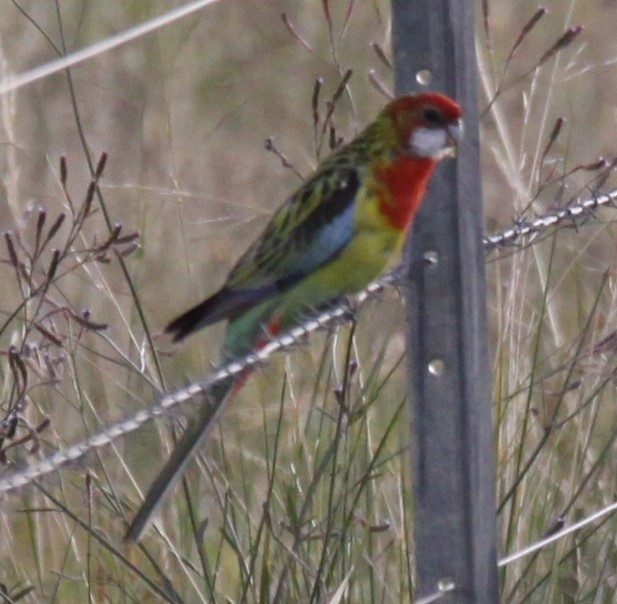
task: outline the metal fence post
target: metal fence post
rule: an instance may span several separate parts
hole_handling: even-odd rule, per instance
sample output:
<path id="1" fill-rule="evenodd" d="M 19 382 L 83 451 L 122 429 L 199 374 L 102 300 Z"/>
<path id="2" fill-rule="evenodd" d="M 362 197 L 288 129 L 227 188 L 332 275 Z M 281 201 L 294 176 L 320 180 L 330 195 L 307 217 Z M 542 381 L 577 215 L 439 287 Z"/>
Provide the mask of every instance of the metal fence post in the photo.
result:
<path id="1" fill-rule="evenodd" d="M 474 38 L 474 3 L 462 0 L 393 0 L 393 42 L 397 92 L 424 89 L 439 90 L 457 99 L 463 105 L 466 131 L 456 162 L 443 162 L 433 178 L 406 253 L 409 271 L 405 287 L 410 348 L 410 381 L 416 587 L 416 597 L 428 596 L 452 580 L 456 590 L 439 601 L 489 604 L 498 601 L 492 430 L 486 320 L 482 212 L 480 183 Z"/>

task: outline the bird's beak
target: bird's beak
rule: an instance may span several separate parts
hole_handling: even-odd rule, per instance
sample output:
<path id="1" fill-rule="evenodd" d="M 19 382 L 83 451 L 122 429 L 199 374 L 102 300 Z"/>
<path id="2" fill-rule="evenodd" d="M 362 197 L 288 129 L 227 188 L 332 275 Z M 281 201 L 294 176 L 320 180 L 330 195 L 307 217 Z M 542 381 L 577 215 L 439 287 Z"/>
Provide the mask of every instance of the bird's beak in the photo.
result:
<path id="1" fill-rule="evenodd" d="M 456 157 L 457 148 L 459 144 L 463 137 L 463 123 L 461 119 L 459 119 L 454 122 L 450 124 L 446 127 L 446 133 L 448 141 L 447 156 Z"/>
<path id="2" fill-rule="evenodd" d="M 453 145 L 457 145 L 462 140 L 463 134 L 463 123 L 461 119 L 457 119 L 454 123 L 447 125 L 447 131 L 449 139 L 452 141 Z"/>

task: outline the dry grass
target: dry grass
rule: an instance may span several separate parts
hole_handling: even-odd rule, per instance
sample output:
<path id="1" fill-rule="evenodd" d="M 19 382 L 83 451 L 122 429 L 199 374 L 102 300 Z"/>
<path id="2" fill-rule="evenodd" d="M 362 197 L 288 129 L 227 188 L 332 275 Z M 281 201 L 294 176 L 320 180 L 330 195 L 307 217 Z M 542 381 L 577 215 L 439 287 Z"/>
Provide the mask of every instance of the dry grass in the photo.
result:
<path id="1" fill-rule="evenodd" d="M 373 116 L 385 99 L 369 82 L 369 69 L 390 89 L 393 75 L 369 43 L 389 48 L 388 2 L 332 2 L 331 31 L 321 2 L 220 0 L 192 17 L 72 68 L 72 92 L 65 74 L 58 74 L 0 97 L 0 222 L 8 234 L 0 266 L 4 291 L 0 302 L 3 456 L 18 464 L 76 441 L 150 403 L 157 393 L 206 375 L 217 357 L 220 328 L 210 329 L 175 352 L 156 333 L 168 319 L 218 286 L 228 267 L 300 177 L 263 146 L 267 136 L 300 174 L 307 174 L 328 149 L 314 129 L 311 101 L 316 77 L 322 77 L 320 115 L 349 67 L 354 72 L 333 113 L 338 136 L 350 137 Z M 40 484 L 5 497 L 2 503 L 0 578 L 6 601 L 308 601 L 399 602 L 409 597 L 413 579 L 405 401 L 404 338 L 398 296 L 390 293 L 365 305 L 356 324 L 313 339 L 308 347 L 277 358 L 239 397 L 140 547 L 127 548 L 120 543 L 125 523 L 173 442 L 172 421 L 155 423 Z M 545 535 L 561 515 L 568 524 L 614 501 L 615 401 L 615 243 L 612 210 L 607 208 L 575 228 L 560 229 L 528 247 L 503 250 L 487 258 L 493 359 L 500 551 L 508 554 Z M 487 231 L 506 226 L 516 217 L 541 213 L 613 185 L 616 80 L 612 29 L 616 10 L 600 0 L 583 3 L 554 1 L 508 60 L 509 52 L 536 8 L 525 2 L 489 1 L 488 37 L 478 16 L 481 105 L 489 108 L 482 123 Z M 57 57 L 55 48 L 78 49 L 170 9 L 167 3 L 62 3 L 60 18 L 53 3 L 23 3 L 24 14 L 5 0 L 0 28 L 0 75 L 19 73 Z M 616 591 L 614 521 L 611 517 L 501 570 L 503 602 L 612 602 Z M 580 24 L 586 29 L 568 45 L 541 61 L 567 28 Z M 103 151 L 109 155 L 96 192 L 89 188 L 91 171 Z"/>

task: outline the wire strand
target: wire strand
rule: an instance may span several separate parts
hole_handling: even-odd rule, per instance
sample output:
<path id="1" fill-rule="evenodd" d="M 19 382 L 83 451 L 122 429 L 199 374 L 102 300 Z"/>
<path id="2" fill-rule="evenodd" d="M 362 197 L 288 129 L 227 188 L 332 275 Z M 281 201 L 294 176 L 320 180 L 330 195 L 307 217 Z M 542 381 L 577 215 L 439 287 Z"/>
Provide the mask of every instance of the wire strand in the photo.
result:
<path id="1" fill-rule="evenodd" d="M 37 67 L 22 74 L 14 76 L 9 76 L 0 81 L 0 95 L 10 92 L 73 66 L 134 40 L 183 18 L 219 0 L 197 0 L 184 6 L 169 11 L 161 15 L 115 35 L 58 59 Z"/>

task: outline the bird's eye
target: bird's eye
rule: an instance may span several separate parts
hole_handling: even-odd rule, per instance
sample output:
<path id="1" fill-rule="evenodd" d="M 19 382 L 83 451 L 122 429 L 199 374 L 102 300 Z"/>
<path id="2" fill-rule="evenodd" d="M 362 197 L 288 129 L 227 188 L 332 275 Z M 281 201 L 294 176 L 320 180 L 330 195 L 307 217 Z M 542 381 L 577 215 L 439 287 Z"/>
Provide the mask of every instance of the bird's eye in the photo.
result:
<path id="1" fill-rule="evenodd" d="M 444 124 L 444 119 L 442 113 L 437 108 L 429 106 L 424 108 L 422 113 L 425 120 L 428 124 L 437 126 Z"/>

